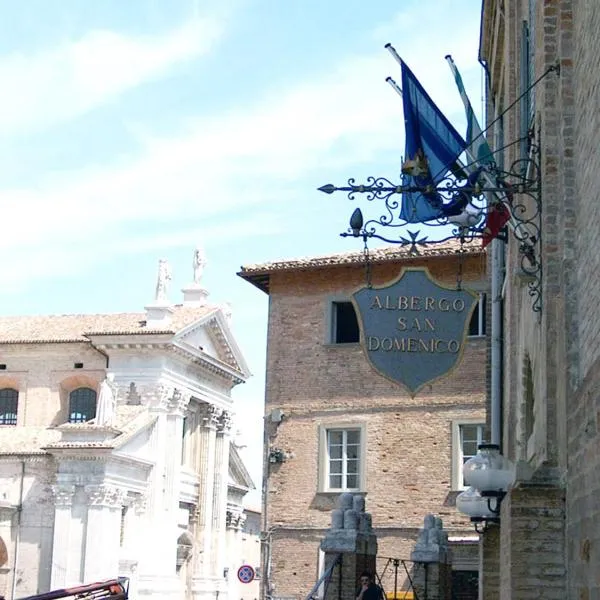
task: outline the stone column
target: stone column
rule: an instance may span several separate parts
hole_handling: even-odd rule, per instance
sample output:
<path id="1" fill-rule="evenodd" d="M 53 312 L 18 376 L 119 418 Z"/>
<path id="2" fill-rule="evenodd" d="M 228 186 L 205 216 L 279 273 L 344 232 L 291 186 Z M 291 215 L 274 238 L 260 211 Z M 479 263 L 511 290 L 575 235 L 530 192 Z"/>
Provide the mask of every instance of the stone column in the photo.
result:
<path id="1" fill-rule="evenodd" d="M 442 520 L 430 514 L 424 518 L 424 527 L 421 531 L 417 542 L 411 554 L 411 559 L 414 563 L 413 584 L 417 595 L 428 600 L 451 600 L 451 579 L 452 575 L 451 558 L 451 553 L 448 547 L 448 534 L 443 528 Z"/>
<path id="2" fill-rule="evenodd" d="M 345 493 L 338 498 L 338 507 L 332 511 L 331 526 L 321 544 L 321 548 L 325 554 L 324 568 L 325 572 L 331 571 L 329 582 L 325 587 L 326 591 L 324 600 L 337 600 L 341 598 L 353 600 L 356 596 L 357 584 L 361 572 L 368 571 L 374 574 L 376 570 L 377 540 L 371 525 L 371 515 L 364 510 L 364 497 Z"/>
<path id="3" fill-rule="evenodd" d="M 567 574 L 565 560 L 565 490 L 559 487 L 520 483 L 509 491 L 502 501 L 500 519 L 500 599 L 514 599 L 532 597 L 567 598 L 566 586 Z"/>
<path id="4" fill-rule="evenodd" d="M 120 538 L 121 513 L 124 499 L 123 491 L 113 485 L 101 484 L 85 485 L 85 490 L 88 500 L 87 521 L 85 531 L 84 582 L 93 582 L 116 577 L 119 573 Z"/>
<path id="5" fill-rule="evenodd" d="M 212 528 L 213 522 L 213 499 L 215 488 L 215 480 L 216 431 L 223 410 L 211 405 L 205 404 L 200 406 L 199 413 L 200 423 L 200 440 L 198 474 L 200 480 L 199 491 L 199 498 L 197 510 L 196 547 L 194 554 L 194 579 L 205 579 L 215 575 L 211 568 L 211 555 L 214 549 Z"/>
<path id="6" fill-rule="evenodd" d="M 71 557 L 70 546 L 70 532 L 72 516 L 72 505 L 75 489 L 74 485 L 60 483 L 53 486 L 55 510 L 54 515 L 54 527 L 51 572 L 51 589 L 58 589 L 66 587 L 71 582 L 68 580 L 69 574 L 69 561 Z"/>
<path id="7" fill-rule="evenodd" d="M 500 527 L 497 525 L 489 525 L 484 534 L 480 536 L 479 553 L 479 597 L 488 600 L 499 600 L 500 596 Z"/>
<path id="8" fill-rule="evenodd" d="M 163 505 L 173 523 L 174 531 L 176 530 L 179 505 L 181 470 L 181 461 L 183 441 L 183 433 L 184 417 L 191 395 L 175 389 L 168 401 L 168 411 L 166 419 L 166 435 L 168 447 L 168 453 L 165 468 L 164 500 Z"/>
<path id="9" fill-rule="evenodd" d="M 229 457 L 229 447 L 232 422 L 231 413 L 224 410 L 219 419 L 217 427 L 215 445 L 214 490 L 213 496 L 212 517 L 213 553 L 212 572 L 221 577 L 225 566 L 226 540 L 226 519 Z"/>

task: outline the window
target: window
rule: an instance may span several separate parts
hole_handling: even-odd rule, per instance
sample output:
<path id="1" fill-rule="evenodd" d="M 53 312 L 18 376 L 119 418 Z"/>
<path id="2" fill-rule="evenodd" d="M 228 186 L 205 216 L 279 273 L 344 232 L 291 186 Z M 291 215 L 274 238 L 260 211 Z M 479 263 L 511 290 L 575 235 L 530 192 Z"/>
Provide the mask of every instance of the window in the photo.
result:
<path id="1" fill-rule="evenodd" d="M 69 396 L 69 417 L 68 421 L 71 423 L 84 423 L 94 418 L 96 414 L 96 391 L 90 388 L 79 388 L 72 391 Z"/>
<path id="2" fill-rule="evenodd" d="M 326 492 L 359 491 L 364 488 L 364 470 L 363 466 L 364 460 L 364 429 L 362 425 L 355 426 L 328 428 L 321 427 L 321 473 L 320 490 Z"/>
<path id="3" fill-rule="evenodd" d="M 480 422 L 462 422 L 453 424 L 453 489 L 463 489 L 466 487 L 463 480 L 462 467 L 465 462 L 477 453 L 478 446 L 483 443 L 484 424 Z"/>
<path id="4" fill-rule="evenodd" d="M 335 344 L 354 343 L 359 343 L 359 329 L 357 317 L 353 304 L 348 301 L 337 301 L 332 303 L 331 320 L 332 329 L 331 330 L 331 342 Z"/>
<path id="5" fill-rule="evenodd" d="M 17 420 L 18 396 L 18 391 L 10 388 L 5 388 L 0 390 L 0 425 L 17 425 Z"/>
<path id="6" fill-rule="evenodd" d="M 528 158 L 530 147 L 530 133 L 534 125 L 535 109 L 535 89 L 527 90 L 535 81 L 535 6 L 533 2 L 530 2 L 529 11 L 529 21 L 523 21 L 522 24 L 520 46 L 520 66 L 519 70 L 520 80 L 520 92 L 523 96 L 520 105 L 520 122 L 519 126 L 520 142 L 520 157 L 524 159 Z"/>
<path id="7" fill-rule="evenodd" d="M 473 312 L 469 326 L 468 336 L 483 336 L 486 332 L 486 293 L 479 293 L 479 300 Z"/>

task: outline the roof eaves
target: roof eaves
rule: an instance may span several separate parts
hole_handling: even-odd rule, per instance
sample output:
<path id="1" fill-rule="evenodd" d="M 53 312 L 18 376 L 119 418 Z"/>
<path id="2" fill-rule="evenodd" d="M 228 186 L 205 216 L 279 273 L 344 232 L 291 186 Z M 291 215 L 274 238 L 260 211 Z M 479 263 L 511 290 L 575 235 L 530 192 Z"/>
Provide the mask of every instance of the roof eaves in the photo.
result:
<path id="1" fill-rule="evenodd" d="M 308 271 L 326 268 L 348 267 L 364 263 L 364 253 L 353 252 L 349 253 L 285 261 L 276 261 L 267 263 L 243 266 L 237 275 L 249 282 L 262 291 L 268 294 L 270 275 L 277 272 Z M 394 248 L 384 248 L 371 251 L 370 260 L 372 264 L 384 264 L 394 262 L 409 262 L 432 258 L 449 258 L 460 254 L 464 256 L 475 256 L 485 254 L 485 250 L 480 247 L 460 247 L 454 244 L 422 249 L 416 252 Z"/>
<path id="2" fill-rule="evenodd" d="M 64 339 L 58 338 L 38 339 L 36 338 L 30 339 L 31 338 L 13 339 L 0 339 L 0 344 L 43 344 L 66 343 L 91 343 L 88 339 L 82 337 L 80 338 L 68 338 Z"/>

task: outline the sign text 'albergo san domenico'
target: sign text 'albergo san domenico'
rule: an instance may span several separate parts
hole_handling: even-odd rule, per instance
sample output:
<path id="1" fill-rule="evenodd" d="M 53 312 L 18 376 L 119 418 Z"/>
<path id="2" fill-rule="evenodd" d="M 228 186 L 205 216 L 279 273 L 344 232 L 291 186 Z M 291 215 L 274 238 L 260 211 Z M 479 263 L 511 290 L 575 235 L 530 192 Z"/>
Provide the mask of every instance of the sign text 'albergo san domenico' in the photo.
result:
<path id="1" fill-rule="evenodd" d="M 470 318 L 477 302 L 477 296 L 471 291 L 451 288 L 436 282 L 425 268 L 410 268 L 403 270 L 398 279 L 382 287 L 365 287 L 354 293 L 353 298 L 359 319 L 363 348 L 369 361 L 381 374 L 407 387 L 413 395 L 425 384 L 445 375 L 458 364 L 466 340 Z"/>

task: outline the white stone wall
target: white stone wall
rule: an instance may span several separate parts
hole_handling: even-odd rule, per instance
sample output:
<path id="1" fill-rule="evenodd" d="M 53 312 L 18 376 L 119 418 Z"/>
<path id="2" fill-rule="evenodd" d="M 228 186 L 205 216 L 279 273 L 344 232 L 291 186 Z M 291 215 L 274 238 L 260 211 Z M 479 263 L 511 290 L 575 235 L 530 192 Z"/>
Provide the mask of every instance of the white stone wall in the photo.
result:
<path id="1" fill-rule="evenodd" d="M 7 560 L 0 567 L 0 594 L 11 600 L 14 581 L 16 598 L 72 584 L 124 575 L 131 578 L 131 597 L 165 599 L 228 598 L 225 569 L 231 548 L 227 545 L 226 518 L 231 411 L 234 379 L 198 360 L 199 345 L 215 359 L 229 351 L 220 347 L 223 340 L 200 324 L 197 330 L 190 328 L 185 342 L 192 345 L 189 355 L 184 347 L 165 346 L 163 336 L 158 344 L 148 337 L 126 340 L 121 336 L 103 336 L 96 349 L 90 343 L 16 344 L 2 346 L 3 360 L 8 368 L 0 374 L 0 387 L 12 387 L 19 391 L 17 426 L 0 428 L 0 536 L 7 547 Z M 110 429 L 89 425 L 67 425 L 69 391 L 82 386 L 98 390 L 107 373 L 113 374 L 116 388 L 116 413 Z M 177 570 L 178 541 L 183 532 L 192 546 L 184 568 Z M 194 411 L 193 426 L 183 435 L 189 405 Z"/>

